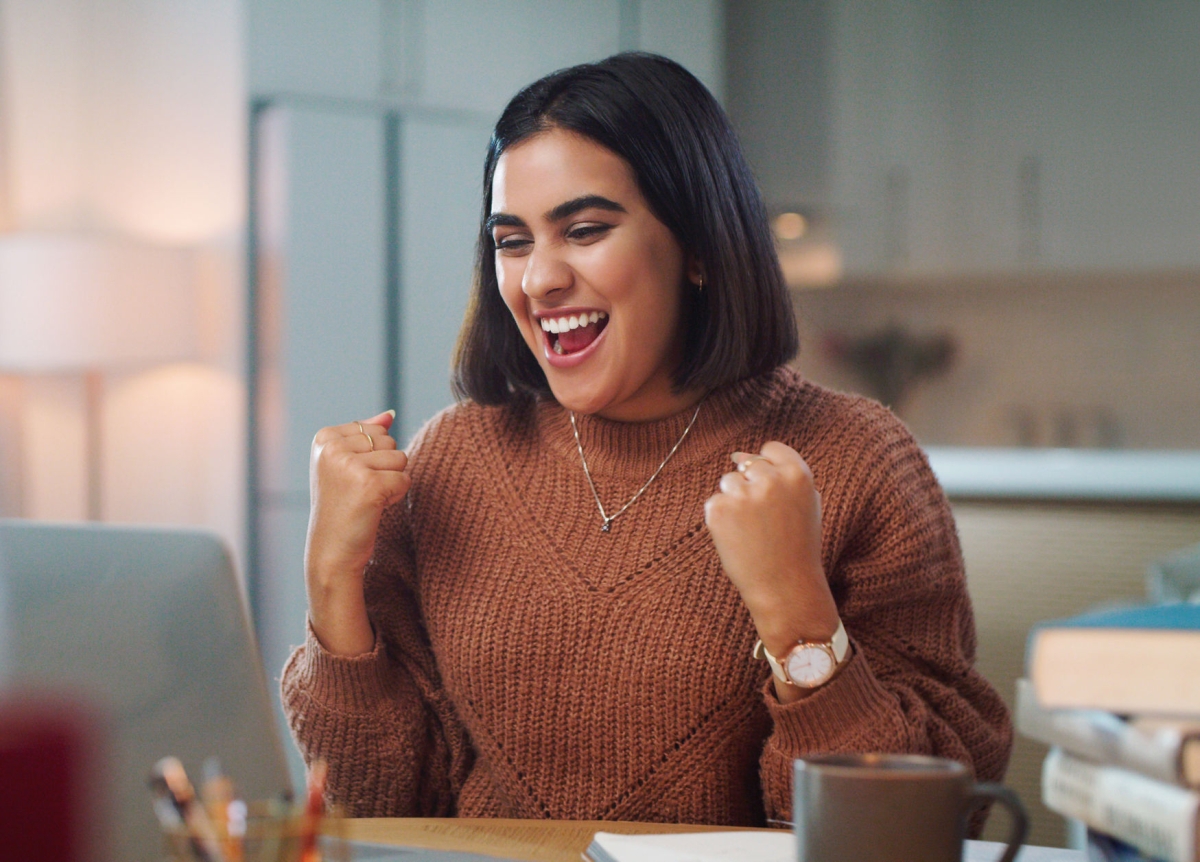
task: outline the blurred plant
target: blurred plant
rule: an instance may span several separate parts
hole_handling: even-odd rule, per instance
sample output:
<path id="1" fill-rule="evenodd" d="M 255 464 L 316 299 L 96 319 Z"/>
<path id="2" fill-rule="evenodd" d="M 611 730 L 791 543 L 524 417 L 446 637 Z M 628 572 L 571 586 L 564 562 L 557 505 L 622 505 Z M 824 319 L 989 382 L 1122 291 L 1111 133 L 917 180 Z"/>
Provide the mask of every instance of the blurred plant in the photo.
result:
<path id="1" fill-rule="evenodd" d="M 957 341 L 948 333 L 918 335 L 896 323 L 891 323 L 878 330 L 857 337 L 835 332 L 826 334 L 822 342 L 825 356 L 853 371 L 865 385 L 866 393 L 898 412 L 918 381 L 942 374 L 951 367 L 958 351 Z"/>

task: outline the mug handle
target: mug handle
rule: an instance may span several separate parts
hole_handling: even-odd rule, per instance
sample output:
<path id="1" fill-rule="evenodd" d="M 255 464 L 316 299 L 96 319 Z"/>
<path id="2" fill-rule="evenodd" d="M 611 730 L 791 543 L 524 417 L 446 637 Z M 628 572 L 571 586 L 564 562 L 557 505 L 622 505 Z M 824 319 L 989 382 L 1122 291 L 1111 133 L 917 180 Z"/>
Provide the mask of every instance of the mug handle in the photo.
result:
<path id="1" fill-rule="evenodd" d="M 1009 811 L 1011 822 L 1011 827 L 1007 847 L 997 862 L 1013 862 L 1020 848 L 1024 844 L 1028 830 L 1028 821 L 1026 812 L 1017 795 L 1010 789 L 998 783 L 985 782 L 975 784 L 967 798 L 966 811 L 968 813 L 988 802 L 998 802 Z"/>

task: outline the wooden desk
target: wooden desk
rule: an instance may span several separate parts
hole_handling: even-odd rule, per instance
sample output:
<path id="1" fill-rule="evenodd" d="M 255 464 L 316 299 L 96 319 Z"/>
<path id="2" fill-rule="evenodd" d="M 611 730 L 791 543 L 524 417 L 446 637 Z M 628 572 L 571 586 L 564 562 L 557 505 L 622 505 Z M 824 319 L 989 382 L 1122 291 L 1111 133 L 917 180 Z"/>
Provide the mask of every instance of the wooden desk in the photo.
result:
<path id="1" fill-rule="evenodd" d="M 378 818 L 348 820 L 347 837 L 354 840 L 429 849 L 477 853 L 533 862 L 577 862 L 597 831 L 634 834 L 675 832 L 732 831 L 732 827 L 601 821 L 561 821 L 494 819 Z M 1018 862 L 1071 862 L 1084 859 L 1083 853 L 1043 848 L 1026 848 L 1018 857 Z M 981 842 L 970 842 L 968 858 L 994 859 L 999 854 Z"/>

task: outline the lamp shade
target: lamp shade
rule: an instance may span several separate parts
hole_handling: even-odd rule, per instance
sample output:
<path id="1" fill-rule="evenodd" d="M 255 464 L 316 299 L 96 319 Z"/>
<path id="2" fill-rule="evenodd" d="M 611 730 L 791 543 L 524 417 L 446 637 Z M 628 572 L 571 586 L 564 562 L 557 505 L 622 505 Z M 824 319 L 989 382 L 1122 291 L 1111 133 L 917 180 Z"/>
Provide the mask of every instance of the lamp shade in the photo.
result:
<path id="1" fill-rule="evenodd" d="M 112 368 L 195 358 L 197 351 L 197 301 L 193 257 L 190 251 L 94 234 L 18 232 L 0 235 L 0 370 L 12 372 L 46 372 Z"/>

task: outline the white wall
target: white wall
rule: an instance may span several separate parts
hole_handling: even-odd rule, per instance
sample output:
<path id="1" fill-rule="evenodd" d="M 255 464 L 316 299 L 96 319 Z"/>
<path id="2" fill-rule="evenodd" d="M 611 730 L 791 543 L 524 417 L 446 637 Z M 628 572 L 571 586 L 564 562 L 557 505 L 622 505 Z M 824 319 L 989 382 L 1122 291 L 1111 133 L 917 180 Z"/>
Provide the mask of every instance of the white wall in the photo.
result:
<path id="1" fill-rule="evenodd" d="M 8 230 L 100 233 L 186 249 L 194 270 L 199 348 L 189 363 L 167 367 L 112 370 L 104 377 L 103 426 L 104 520 L 202 525 L 218 531 L 239 555 L 243 544 L 244 416 L 241 241 L 244 222 L 245 108 L 241 3 L 236 0 L 4 0 L 0 5 L 0 192 Z M 0 509 L 36 518 L 77 519 L 86 514 L 82 464 L 83 392 L 78 376 L 7 377 L 4 415 L 9 416 L 8 459 L 0 459 L 0 470 L 20 471 Z"/>

